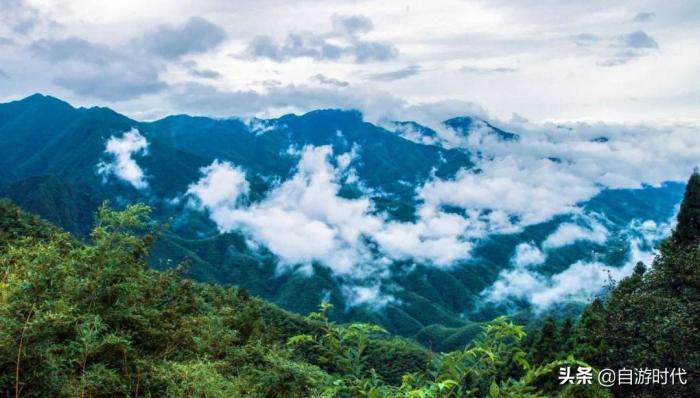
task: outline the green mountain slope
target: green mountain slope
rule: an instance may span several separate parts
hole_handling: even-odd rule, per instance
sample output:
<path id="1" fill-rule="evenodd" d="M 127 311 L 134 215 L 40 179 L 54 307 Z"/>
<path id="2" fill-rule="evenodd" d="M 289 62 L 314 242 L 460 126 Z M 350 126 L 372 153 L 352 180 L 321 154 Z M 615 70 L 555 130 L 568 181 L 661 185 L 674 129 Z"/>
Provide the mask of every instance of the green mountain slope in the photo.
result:
<path id="1" fill-rule="evenodd" d="M 642 263 L 638 264 L 633 275 L 624 279 L 611 291 L 610 295 L 592 303 L 583 314 L 578 329 L 578 353 L 599 367 L 640 369 L 646 367 L 661 369 L 684 369 L 686 383 L 674 382 L 672 386 L 652 385 L 619 386 L 614 389 L 622 396 L 650 397 L 655 396 L 683 397 L 698 396 L 700 391 L 700 276 L 700 175 L 696 171 L 689 179 L 680 212 L 677 217 L 678 223 L 672 235 L 661 244 L 659 254 L 648 268 Z"/>
<path id="2" fill-rule="evenodd" d="M 562 359 L 572 354 L 600 369 L 606 368 L 615 371 L 633 371 L 633 383 L 616 382 L 609 388 L 616 397 L 650 398 L 655 397 L 694 397 L 700 395 L 700 229 L 697 216 L 700 209 L 700 176 L 696 171 L 689 179 L 675 229 L 660 245 L 659 252 L 652 264 L 637 263 L 633 274 L 611 285 L 609 291 L 601 295 L 585 308 L 578 322 L 572 322 L 573 316 L 560 323 L 551 317 L 523 342 L 529 360 L 535 362 Z M 560 380 L 550 377 L 539 385 L 552 390 L 558 388 Z"/>
<path id="3" fill-rule="evenodd" d="M 395 299 L 379 309 L 371 305 L 348 306 L 343 282 L 323 264 L 313 263 L 313 275 L 296 272 L 280 272 L 277 258 L 266 249 L 250 244 L 242 230 L 222 234 L 207 213 L 190 208 L 185 192 L 200 176 L 200 169 L 216 159 L 242 167 L 251 186 L 251 202 L 263 200 L 273 187 L 291 177 L 298 159 L 288 153 L 290 148 L 300 149 L 305 145 L 329 145 L 338 153 L 356 153 L 351 163 L 361 183 L 347 183 L 340 188 L 340 197 L 367 197 L 376 213 L 387 213 L 390 221 L 414 221 L 419 200 L 415 190 L 433 176 L 449 179 L 459 168 L 473 168 L 472 153 L 462 149 L 450 149 L 410 141 L 384 127 L 365 122 L 357 111 L 323 110 L 265 120 L 217 119 L 179 115 L 152 122 L 138 122 L 106 108 L 75 108 L 56 98 L 39 95 L 0 105 L 0 193 L 13 199 L 20 207 L 38 214 L 85 240 L 91 230 L 97 205 L 106 199 L 119 208 L 138 202 L 149 203 L 154 219 L 170 226 L 154 246 L 149 264 L 161 271 L 187 260 L 190 264 L 186 275 L 198 280 L 242 287 L 285 308 L 305 315 L 326 298 L 335 306 L 328 316 L 339 322 L 365 320 L 380 324 L 393 333 L 435 343 L 432 331 L 441 336 L 452 330 L 454 343 L 439 349 L 455 348 L 468 342 L 472 334 L 464 331 L 505 313 L 526 314 L 529 302 L 484 303 L 482 292 L 496 281 L 502 271 L 513 267 L 512 259 L 519 244 L 528 243 L 538 246 L 563 223 L 582 223 L 573 216 L 561 216 L 512 234 L 490 236 L 476 243 L 472 257 L 450 267 L 438 268 L 414 259 L 392 263 L 386 287 Z M 545 276 L 559 273 L 577 261 L 600 261 L 620 267 L 630 256 L 631 223 L 649 220 L 661 225 L 669 219 L 681 198 L 684 184 L 669 183 L 635 190 L 605 190 L 581 206 L 586 214 L 595 214 L 609 231 L 610 239 L 604 243 L 580 241 L 549 251 L 545 263 L 538 268 Z M 117 137 L 135 127 L 148 142 L 148 153 L 133 154 L 133 158 L 144 171 L 148 187 L 139 190 L 119 179 L 96 174 L 98 162 L 112 160 L 104 149 L 109 137 Z M 468 134 L 470 126 L 481 121 L 465 116 L 445 122 L 459 134 Z M 491 126 L 500 141 L 518 140 L 519 135 Z M 414 122 L 401 122 L 429 136 L 436 133 Z"/>
<path id="4" fill-rule="evenodd" d="M 128 395 L 169 396 L 204 390 L 217 396 L 247 395 L 254 396 L 305 396 L 331 377 L 322 370 L 305 362 L 314 358 L 296 357 L 282 345 L 289 337 L 301 333 L 321 333 L 322 324 L 290 313 L 248 295 L 245 291 L 197 283 L 179 277 L 175 272 L 159 273 L 147 267 L 152 235 L 136 236 L 134 232 L 147 230 L 147 208 L 133 205 L 120 214 L 101 207 L 97 228 L 91 233 L 92 244 L 85 245 L 37 217 L 24 213 L 5 199 L 0 204 L 0 288 L 0 390 L 9 393 L 19 386 L 23 396 L 99 396 Z M 390 382 L 396 383 L 403 373 L 424 369 L 428 359 L 427 350 L 403 340 L 371 339 L 368 349 L 373 352 L 372 367 Z"/>
<path id="5" fill-rule="evenodd" d="M 475 344 L 449 354 L 434 354 L 407 340 L 388 337 L 381 328 L 368 324 L 335 325 L 325 315 L 328 305 L 304 319 L 251 296 L 244 290 L 194 282 L 173 272 L 157 272 L 147 266 L 154 237 L 146 205 L 133 205 L 120 212 L 101 206 L 89 245 L 4 201 L 0 201 L 0 332 L 0 395 L 32 397 L 111 396 L 226 397 L 403 397 L 408 396 L 459 397 L 473 394 L 496 396 L 544 395 L 535 383 L 563 364 L 582 364 L 573 358 L 545 364 L 520 361 L 523 376 L 516 378 L 504 374 L 507 360 L 524 354 L 519 344 L 524 335 L 522 328 L 500 319 L 489 324 Z M 597 386 L 564 386 L 563 396 L 609 397 Z"/>
<path id="6" fill-rule="evenodd" d="M 29 178 L 12 183 L 6 189 L 3 194 L 17 203 L 21 203 L 23 208 L 32 213 L 42 215 L 49 221 L 78 236 L 86 237 L 94 220 L 92 215 L 99 204 L 98 194 L 89 192 L 87 187 L 80 188 L 67 183 L 54 176 L 40 176 Z"/>

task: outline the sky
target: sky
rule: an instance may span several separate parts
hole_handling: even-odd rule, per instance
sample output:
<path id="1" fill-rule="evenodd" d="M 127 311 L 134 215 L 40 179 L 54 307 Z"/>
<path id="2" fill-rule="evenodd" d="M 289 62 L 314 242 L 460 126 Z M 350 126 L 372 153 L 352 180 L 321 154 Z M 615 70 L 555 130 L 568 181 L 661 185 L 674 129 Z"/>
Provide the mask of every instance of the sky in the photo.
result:
<path id="1" fill-rule="evenodd" d="M 564 214 L 580 217 L 579 223 L 565 224 L 539 245 L 524 241 L 494 285 L 482 294 L 487 301 L 524 300 L 545 308 L 575 290 L 584 295 L 601 289 L 610 274 L 623 277 L 639 259 L 650 260 L 649 243 L 668 232 L 671 224 L 640 220 L 624 228 L 641 233 L 631 244 L 632 254 L 626 266 L 615 270 L 604 264 L 576 262 L 560 274 L 544 275 L 537 270 L 553 250 L 580 240 L 603 243 L 614 233 L 578 206 L 603 190 L 685 180 L 700 158 L 700 4 L 697 0 L 581 1 L 359 1 L 171 1 L 0 0 L 0 103 L 41 91 L 80 106 L 107 106 L 141 121 L 178 113 L 225 117 L 270 117 L 322 108 L 358 108 L 366 120 L 386 127 L 391 120 L 411 120 L 435 129 L 437 136 L 429 139 L 409 130 L 396 132 L 411 140 L 468 150 L 479 170 L 462 169 L 451 179 L 431 178 L 415 188 L 420 204 L 415 222 L 399 222 L 373 213 L 369 198 L 346 199 L 338 194 L 341 185 L 356 176 L 352 164 L 362 159 L 362 148 L 341 154 L 326 147 L 290 148 L 299 161 L 294 175 L 271 190 L 261 202 L 247 203 L 249 171 L 220 159 L 205 168 L 180 199 L 207 213 L 222 231 L 242 230 L 253 243 L 264 245 L 279 257 L 283 267 L 320 261 L 345 280 L 351 302 L 390 302 L 393 297 L 379 294 L 390 261 L 412 259 L 445 268 L 469 258 L 475 242 L 494 233 L 510 233 Z M 104 179 L 115 177 L 142 191 L 149 190 L 149 171 L 141 168 L 133 155 L 149 156 L 149 142 L 136 129 L 113 136 L 105 144 L 105 158 L 95 168 Z M 466 137 L 441 123 L 454 116 L 476 116 L 521 135 L 516 141 L 495 139 L 489 126 L 478 123 Z M 375 261 L 373 252 L 363 241 L 370 236 L 383 261 Z M 464 216 L 442 211 L 445 206 L 464 209 Z"/>
<path id="2" fill-rule="evenodd" d="M 444 117 L 479 112 L 498 120 L 641 122 L 654 123 L 698 122 L 700 115 L 700 2 L 675 0 L 651 1 L 527 1 L 505 0 L 479 1 L 277 1 L 143 1 L 95 2 L 80 0 L 0 0 L 0 102 L 40 92 L 63 98 L 76 105 L 104 105 L 138 119 L 149 120 L 177 112 L 215 116 L 271 116 L 320 108 L 356 108 L 373 118 L 403 117 L 429 109 Z"/>

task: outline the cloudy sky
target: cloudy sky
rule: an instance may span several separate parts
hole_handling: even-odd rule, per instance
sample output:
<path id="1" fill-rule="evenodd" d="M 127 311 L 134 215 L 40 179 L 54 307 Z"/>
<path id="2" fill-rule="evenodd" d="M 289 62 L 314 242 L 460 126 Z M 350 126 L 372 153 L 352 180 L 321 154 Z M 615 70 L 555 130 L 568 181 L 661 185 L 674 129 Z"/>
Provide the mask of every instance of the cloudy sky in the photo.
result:
<path id="1" fill-rule="evenodd" d="M 78 105 L 107 105 L 136 118 L 151 119 L 170 113 L 181 112 L 221 116 L 268 115 L 326 107 L 354 107 L 379 117 L 416 106 L 440 107 L 453 114 L 482 110 L 496 118 L 509 121 L 515 113 L 532 121 L 569 120 L 697 122 L 700 101 L 700 3 L 692 0 L 626 1 L 572 1 L 549 0 L 533 2 L 510 0 L 476 1 L 405 1 L 401 2 L 351 1 L 196 1 L 138 1 L 100 2 L 76 0 L 0 0 L 0 100 L 5 101 L 40 92 L 58 96 Z"/>
<path id="2" fill-rule="evenodd" d="M 298 149 L 299 164 L 293 177 L 272 189 L 260 203 L 242 205 L 249 190 L 247 170 L 218 159 L 203 170 L 182 199 L 209 213 L 222 231 L 241 230 L 279 255 L 283 265 L 321 261 L 342 277 L 353 279 L 352 301 L 380 300 L 377 280 L 384 278 L 385 267 L 365 268 L 373 252 L 363 245 L 362 237 L 371 236 L 386 260 L 417 259 L 443 268 L 469 257 L 473 242 L 493 233 L 509 233 L 563 214 L 580 214 L 579 205 L 606 188 L 636 188 L 669 180 L 684 181 L 700 157 L 700 4 L 697 0 L 579 1 L 458 0 L 389 2 L 365 1 L 181 1 L 0 0 L 0 103 L 39 92 L 63 98 L 76 105 L 104 105 L 143 121 L 177 113 L 217 116 L 271 116 L 328 107 L 360 109 L 367 121 L 413 120 L 437 130 L 437 144 L 468 149 L 481 172 L 463 169 L 452 180 L 430 179 L 415 188 L 420 205 L 415 223 L 396 222 L 373 214 L 368 198 L 349 199 L 338 196 L 341 184 L 354 176 L 351 164 L 363 149 L 344 154 L 332 153 L 329 147 Z M 652 258 L 642 248 L 671 227 L 643 219 L 623 228 L 645 232 L 633 243 L 628 266 L 613 270 L 605 264 L 576 262 L 560 274 L 545 276 L 536 271 L 553 249 L 580 240 L 604 243 L 613 232 L 594 219 L 563 226 L 539 245 L 520 244 L 509 267 L 483 296 L 498 302 L 514 296 L 544 307 L 573 291 L 594 292 L 602 286 L 611 272 L 617 276 L 629 273 L 637 260 Z M 100 161 L 95 170 L 106 179 L 114 176 L 141 190 L 149 189 L 149 173 L 138 166 L 132 154 L 149 155 L 149 142 L 134 129 L 105 142 L 105 155 L 114 162 Z M 462 137 L 440 122 L 459 115 L 475 115 L 521 134 L 519 141 L 501 142 L 482 127 Z M 464 217 L 442 211 L 443 206 L 465 209 Z"/>

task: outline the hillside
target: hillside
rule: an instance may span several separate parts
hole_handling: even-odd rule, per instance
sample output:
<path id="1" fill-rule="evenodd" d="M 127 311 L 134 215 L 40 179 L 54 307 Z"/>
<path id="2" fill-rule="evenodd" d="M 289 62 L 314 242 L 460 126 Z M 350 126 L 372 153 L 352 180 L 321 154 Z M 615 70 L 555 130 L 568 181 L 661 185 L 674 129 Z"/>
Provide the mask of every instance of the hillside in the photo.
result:
<path id="1" fill-rule="evenodd" d="M 616 383 L 610 390 L 617 397 L 691 397 L 700 395 L 700 340 L 698 330 L 700 323 L 700 266 L 700 175 L 697 171 L 690 177 L 677 220 L 678 224 L 671 235 L 666 237 L 652 263 L 637 262 L 633 273 L 610 287 L 608 294 L 601 295 L 588 305 L 578 323 L 566 322 L 557 324 L 552 318 L 525 343 L 529 352 L 528 359 L 534 361 L 547 361 L 563 358 L 572 353 L 577 357 L 600 369 L 635 369 L 635 377 L 643 377 L 631 384 Z M 652 377 L 645 383 L 645 369 L 651 369 Z M 668 377 L 673 368 L 675 374 L 681 374 L 681 379 Z M 548 383 L 557 383 L 552 377 Z"/>
<path id="2" fill-rule="evenodd" d="M 403 339 L 389 337 L 381 327 L 367 324 L 335 325 L 325 317 L 329 304 L 304 319 L 251 296 L 244 290 L 199 283 L 178 276 L 178 271 L 158 272 L 148 269 L 148 256 L 154 238 L 146 205 L 133 205 L 118 213 L 102 205 L 88 245 L 3 200 L 0 204 L 0 223 L 3 227 L 0 262 L 0 394 L 30 397 L 88 396 L 92 397 L 125 396 L 287 397 L 328 396 L 463 396 L 468 390 L 493 392 L 498 387 L 507 395 L 532 391 L 535 379 L 552 371 L 559 362 L 526 370 L 521 380 L 499 376 L 500 366 L 489 359 L 496 355 L 503 361 L 519 349 L 517 343 L 524 335 L 522 328 L 500 319 L 488 325 L 476 344 L 451 354 L 437 355 Z M 449 365 L 455 356 L 469 360 L 468 367 Z"/>
<path id="3" fill-rule="evenodd" d="M 552 317 L 528 338 L 522 327 L 499 318 L 470 333 L 474 342 L 459 350 L 437 355 L 409 341 L 388 336 L 382 328 L 369 324 L 336 325 L 326 317 L 330 304 L 304 318 L 250 296 L 245 290 L 195 282 L 179 276 L 180 268 L 161 273 L 148 268 L 150 252 L 158 227 L 148 220 L 149 208 L 133 204 L 120 213 L 102 205 L 87 244 L 2 199 L 0 207 L 0 393 L 32 397 L 57 396 L 249 396 L 253 397 L 352 396 L 401 397 L 516 396 L 609 397 L 611 392 L 620 397 L 693 396 L 700 392 L 698 365 L 700 349 L 697 327 L 699 323 L 700 229 L 698 225 L 700 174 L 694 173 L 689 180 L 675 230 L 662 245 L 659 255 L 649 269 L 640 262 L 631 276 L 622 280 L 608 294 L 588 305 L 580 322 L 565 321 L 560 327 Z M 592 366 L 615 369 L 651 367 L 683 368 L 683 382 L 602 388 L 597 385 L 561 384 L 553 377 L 560 367 Z M 443 343 L 455 332 L 436 331 Z"/>
<path id="4" fill-rule="evenodd" d="M 24 209 L 35 213 L 86 240 L 99 204 L 106 199 L 119 208 L 138 201 L 150 205 L 154 219 L 170 226 L 154 246 L 150 266 L 161 271 L 187 260 L 190 265 L 185 274 L 197 280 L 242 287 L 293 312 L 308 314 L 327 298 L 335 307 L 328 315 L 337 322 L 364 321 L 379 324 L 391 332 L 415 338 L 439 351 L 463 347 L 473 336 L 475 327 L 505 313 L 529 324 L 533 317 L 533 306 L 542 305 L 548 313 L 576 315 L 602 282 L 594 280 L 572 298 L 562 294 L 538 305 L 527 291 L 494 291 L 524 271 L 515 263 L 523 248 L 538 253 L 541 263 L 525 265 L 547 290 L 577 264 L 592 265 L 591 273 L 604 266 L 623 276 L 638 252 L 648 256 L 669 224 L 685 186 L 673 181 L 633 188 L 603 189 L 562 212 L 524 221 L 529 213 L 490 210 L 488 201 L 479 209 L 450 204 L 451 194 L 433 208 L 427 193 L 439 194 L 443 188 L 458 189 L 460 181 L 488 173 L 479 166 L 489 155 L 482 153 L 486 145 L 511 147 L 527 140 L 527 135 L 472 116 L 449 119 L 442 126 L 461 140 L 477 144 L 453 147 L 436 141 L 437 132 L 410 120 L 371 124 L 357 111 L 323 110 L 271 119 L 223 119 L 178 115 L 151 122 L 136 121 L 106 108 L 76 108 L 56 98 L 38 94 L 0 106 L 0 192 Z M 245 175 L 240 187 L 227 181 L 206 185 L 216 172 L 225 179 Z M 554 172 L 565 160 L 540 158 L 545 172 Z M 529 207 L 527 201 L 514 195 L 503 202 Z M 206 193 L 215 201 L 205 204 L 198 195 Z M 289 236 L 302 236 L 296 244 L 288 245 Z M 239 198 L 221 199 L 217 195 L 236 195 L 244 191 Z M 229 187 L 218 193 L 211 187 Z M 502 177 L 493 179 L 499 188 Z M 583 145 L 592 145 L 584 135 Z"/>
<path id="5" fill-rule="evenodd" d="M 119 394 L 171 395 L 173 391 L 209 391 L 223 397 L 235 391 L 253 396 L 304 396 L 329 376 L 320 369 L 305 363 L 283 347 L 287 339 L 299 333 L 317 334 L 322 332 L 323 324 L 287 312 L 250 296 L 246 291 L 196 283 L 178 276 L 178 272 L 157 273 L 148 269 L 148 256 L 153 239 L 151 235 L 135 236 L 132 231 L 144 231 L 148 208 L 133 205 L 121 214 L 101 207 L 97 226 L 91 233 L 92 244 L 87 246 L 35 216 L 24 213 L 5 199 L 0 202 L 1 248 L 0 338 L 3 346 L 0 362 L 0 391 L 15 392 L 15 368 L 20 369 L 18 375 L 23 396 L 73 396 L 78 393 L 90 396 L 111 396 Z M 428 361 L 428 351 L 404 340 L 380 338 L 370 340 L 367 349 L 373 354 L 367 361 L 383 379 L 396 383 L 403 373 L 424 369 Z M 231 366 L 238 368 L 236 380 L 230 378 Z"/>

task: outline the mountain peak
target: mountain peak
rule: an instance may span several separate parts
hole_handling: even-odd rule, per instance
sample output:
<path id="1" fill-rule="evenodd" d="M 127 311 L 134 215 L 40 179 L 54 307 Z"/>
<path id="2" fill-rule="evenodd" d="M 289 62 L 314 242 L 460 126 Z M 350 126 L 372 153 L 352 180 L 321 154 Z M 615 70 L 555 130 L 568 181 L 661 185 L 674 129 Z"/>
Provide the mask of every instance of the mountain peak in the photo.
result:
<path id="1" fill-rule="evenodd" d="M 517 134 L 506 131 L 499 128 L 484 120 L 475 117 L 467 116 L 462 116 L 449 119 L 443 122 L 446 126 L 455 130 L 465 136 L 467 136 L 471 133 L 472 129 L 478 126 L 485 126 L 489 128 L 492 134 L 496 136 L 499 140 L 506 141 L 516 141 L 521 137 Z"/>
<path id="2" fill-rule="evenodd" d="M 289 114 L 280 117 L 279 120 L 284 122 L 298 119 L 324 123 L 324 122 L 343 123 L 355 123 L 362 122 L 363 115 L 360 111 L 352 109 L 320 109 L 316 110 L 310 111 L 301 115 Z"/>
<path id="3" fill-rule="evenodd" d="M 39 93 L 35 93 L 31 95 L 19 100 L 13 102 L 20 104 L 30 104 L 35 105 L 41 104 L 50 105 L 73 108 L 70 104 L 62 100 L 52 96 Z"/>

